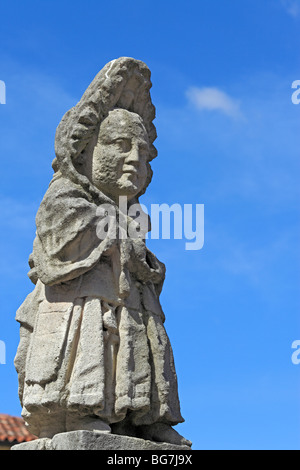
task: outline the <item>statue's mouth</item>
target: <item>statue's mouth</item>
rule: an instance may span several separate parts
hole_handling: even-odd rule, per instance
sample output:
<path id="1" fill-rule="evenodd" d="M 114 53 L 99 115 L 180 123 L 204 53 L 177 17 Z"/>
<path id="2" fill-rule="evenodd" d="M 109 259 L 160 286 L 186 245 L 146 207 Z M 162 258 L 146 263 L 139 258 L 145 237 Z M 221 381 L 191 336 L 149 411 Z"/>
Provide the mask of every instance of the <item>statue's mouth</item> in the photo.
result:
<path id="1" fill-rule="evenodd" d="M 129 169 L 123 170 L 123 174 L 131 176 L 135 176 L 135 178 L 138 174 L 138 173 L 137 169 L 133 168 L 131 169 Z"/>

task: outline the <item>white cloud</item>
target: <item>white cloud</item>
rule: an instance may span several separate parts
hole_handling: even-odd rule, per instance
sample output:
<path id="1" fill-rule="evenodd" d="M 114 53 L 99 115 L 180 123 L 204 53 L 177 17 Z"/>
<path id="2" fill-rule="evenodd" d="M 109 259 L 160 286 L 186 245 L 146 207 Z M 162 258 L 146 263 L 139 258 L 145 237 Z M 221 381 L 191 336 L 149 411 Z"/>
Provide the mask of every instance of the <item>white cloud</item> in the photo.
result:
<path id="1" fill-rule="evenodd" d="M 223 113 L 230 117 L 237 118 L 242 116 L 240 108 L 240 103 L 235 99 L 231 97 L 227 94 L 218 88 L 212 87 L 205 87 L 201 88 L 195 87 L 191 87 L 186 91 L 186 95 L 191 104 L 200 110 L 214 111 L 218 111 Z"/>
<path id="2" fill-rule="evenodd" d="M 281 0 L 282 5 L 284 6 L 288 14 L 289 14 L 295 18 L 299 16 L 300 14 L 300 0 Z"/>

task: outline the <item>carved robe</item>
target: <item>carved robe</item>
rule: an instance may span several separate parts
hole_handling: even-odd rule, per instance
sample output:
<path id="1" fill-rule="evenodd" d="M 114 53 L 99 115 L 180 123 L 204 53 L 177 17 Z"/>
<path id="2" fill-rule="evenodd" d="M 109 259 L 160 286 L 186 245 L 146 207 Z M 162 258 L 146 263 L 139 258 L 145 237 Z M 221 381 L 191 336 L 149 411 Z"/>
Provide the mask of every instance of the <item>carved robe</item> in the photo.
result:
<path id="1" fill-rule="evenodd" d="M 31 269 L 30 276 L 36 286 L 17 312 L 17 319 L 21 325 L 21 339 L 15 362 L 19 377 L 19 392 L 25 418 L 34 433 L 39 433 L 39 415 L 48 413 L 59 416 L 74 409 L 83 416 L 98 416 L 109 424 L 121 421 L 130 414 L 132 423 L 137 425 L 161 422 L 174 425 L 183 421 L 180 410 L 177 388 L 177 380 L 171 346 L 164 327 L 164 315 L 159 302 L 159 296 L 164 279 L 165 267 L 140 241 L 138 251 L 132 244 L 107 237 L 100 241 L 96 233 L 96 225 L 99 220 L 96 211 L 102 197 L 100 193 L 97 201 L 81 186 L 58 174 L 50 185 L 38 212 L 36 220 L 37 231 L 30 263 Z"/>

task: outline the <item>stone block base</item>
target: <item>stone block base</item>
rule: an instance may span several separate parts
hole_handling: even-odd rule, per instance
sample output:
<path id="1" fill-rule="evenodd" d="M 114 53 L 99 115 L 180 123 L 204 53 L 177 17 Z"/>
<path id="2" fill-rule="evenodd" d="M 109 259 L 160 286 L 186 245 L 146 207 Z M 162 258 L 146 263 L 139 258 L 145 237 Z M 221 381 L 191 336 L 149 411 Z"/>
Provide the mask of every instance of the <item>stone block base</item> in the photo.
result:
<path id="1" fill-rule="evenodd" d="M 117 450 L 160 451 L 170 450 L 179 451 L 189 451 L 192 449 L 187 446 L 182 446 L 165 443 L 159 443 L 132 437 L 89 431 L 74 431 L 57 434 L 52 439 L 48 438 L 43 438 L 13 446 L 11 450 L 100 450 L 119 451 Z"/>

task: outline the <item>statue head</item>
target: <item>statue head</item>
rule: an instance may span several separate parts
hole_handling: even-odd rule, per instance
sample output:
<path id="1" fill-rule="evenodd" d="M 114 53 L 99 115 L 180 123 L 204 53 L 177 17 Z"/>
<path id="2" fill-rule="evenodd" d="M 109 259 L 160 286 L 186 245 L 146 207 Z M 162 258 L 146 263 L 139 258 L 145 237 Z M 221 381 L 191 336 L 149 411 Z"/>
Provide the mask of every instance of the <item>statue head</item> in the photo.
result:
<path id="1" fill-rule="evenodd" d="M 121 108 L 116 108 L 110 112 L 100 125 L 99 131 L 88 147 L 85 153 L 84 163 L 81 171 L 86 175 L 96 188 L 112 199 L 117 201 L 120 196 L 125 196 L 130 200 L 137 196 L 145 187 L 147 180 L 148 172 L 147 167 L 150 152 L 148 135 L 142 120 L 140 116 L 134 113 Z"/>
<path id="2" fill-rule="evenodd" d="M 65 114 L 57 130 L 55 144 L 56 157 L 53 163 L 55 176 L 64 176 L 83 186 L 89 193 L 95 196 L 100 192 L 109 198 L 115 200 L 120 196 L 127 196 L 128 200 L 135 200 L 144 193 L 152 177 L 152 170 L 149 162 L 158 155 L 153 143 L 156 138 L 156 131 L 152 121 L 155 117 L 155 109 L 150 98 L 150 89 L 152 85 L 150 79 L 150 71 L 144 63 L 127 57 L 112 61 L 101 70 L 86 91 L 78 104 Z"/>

